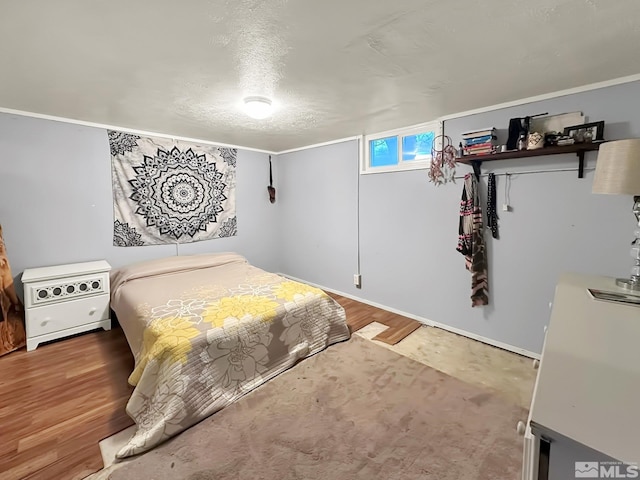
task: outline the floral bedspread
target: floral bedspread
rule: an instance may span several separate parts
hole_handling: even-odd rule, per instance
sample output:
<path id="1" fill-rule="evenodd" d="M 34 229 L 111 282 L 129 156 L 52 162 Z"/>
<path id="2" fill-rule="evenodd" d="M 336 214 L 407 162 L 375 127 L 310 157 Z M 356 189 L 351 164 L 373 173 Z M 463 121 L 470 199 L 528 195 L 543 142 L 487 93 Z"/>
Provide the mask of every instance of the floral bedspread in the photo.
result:
<path id="1" fill-rule="evenodd" d="M 340 305 L 320 290 L 253 267 L 241 255 L 226 253 L 176 257 L 141 263 L 113 271 L 111 278 L 111 305 L 124 331 L 135 358 L 135 366 L 128 383 L 136 387 L 125 409 L 137 425 L 137 431 L 116 456 L 122 458 L 144 452 L 217 411 L 296 363 L 300 359 L 315 354 L 330 344 L 350 338 L 344 311 Z"/>

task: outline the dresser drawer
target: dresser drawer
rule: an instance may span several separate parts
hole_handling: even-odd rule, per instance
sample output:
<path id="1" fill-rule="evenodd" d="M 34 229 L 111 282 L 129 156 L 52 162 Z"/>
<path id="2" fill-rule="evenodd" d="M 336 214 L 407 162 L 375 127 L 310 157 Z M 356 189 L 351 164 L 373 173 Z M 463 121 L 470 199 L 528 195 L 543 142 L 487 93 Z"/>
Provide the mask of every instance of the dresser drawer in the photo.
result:
<path id="1" fill-rule="evenodd" d="M 96 272 L 98 273 L 71 276 L 57 279 L 26 283 L 24 286 L 25 300 L 25 305 L 27 308 L 61 302 L 69 301 L 81 298 L 109 293 L 109 276 L 108 272 Z"/>
<path id="2" fill-rule="evenodd" d="M 109 318 L 109 295 L 99 295 L 91 297 L 74 300 L 35 307 L 26 310 L 26 323 L 27 337 L 33 337 L 104 320 Z"/>

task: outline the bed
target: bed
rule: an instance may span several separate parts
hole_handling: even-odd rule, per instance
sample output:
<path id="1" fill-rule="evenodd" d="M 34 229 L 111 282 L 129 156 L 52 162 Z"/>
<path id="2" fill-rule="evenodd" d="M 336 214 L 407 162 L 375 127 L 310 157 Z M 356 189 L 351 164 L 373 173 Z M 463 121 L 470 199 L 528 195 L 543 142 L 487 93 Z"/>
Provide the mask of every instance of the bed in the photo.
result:
<path id="1" fill-rule="evenodd" d="M 118 459 L 144 452 L 224 407 L 299 361 L 324 349 L 329 345 L 349 338 L 344 309 L 321 290 L 254 267 L 243 257 L 234 253 L 223 253 L 175 257 L 145 262 L 114 270 L 111 275 L 111 305 L 123 329 L 135 359 L 135 367 L 128 381 L 135 388 L 125 410 L 136 423 L 136 433 L 117 454 Z"/>

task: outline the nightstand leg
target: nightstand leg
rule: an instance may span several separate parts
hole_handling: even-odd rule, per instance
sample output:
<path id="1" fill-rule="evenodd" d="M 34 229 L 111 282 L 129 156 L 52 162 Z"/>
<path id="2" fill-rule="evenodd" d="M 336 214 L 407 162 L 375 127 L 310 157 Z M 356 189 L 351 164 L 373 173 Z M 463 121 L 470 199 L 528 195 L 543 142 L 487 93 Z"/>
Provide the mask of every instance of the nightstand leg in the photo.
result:
<path id="1" fill-rule="evenodd" d="M 29 339 L 27 339 L 26 342 L 26 350 L 28 351 L 32 351 L 36 349 L 38 347 L 39 343 L 37 340 Z"/>

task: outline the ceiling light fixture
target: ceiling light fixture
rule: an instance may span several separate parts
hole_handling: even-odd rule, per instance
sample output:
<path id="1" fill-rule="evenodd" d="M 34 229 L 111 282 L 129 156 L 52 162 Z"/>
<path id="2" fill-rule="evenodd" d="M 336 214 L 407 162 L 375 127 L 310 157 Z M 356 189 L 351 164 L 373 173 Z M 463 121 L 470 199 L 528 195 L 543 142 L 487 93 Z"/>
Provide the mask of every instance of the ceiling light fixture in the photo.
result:
<path id="1" fill-rule="evenodd" d="M 270 116 L 272 112 L 272 104 L 271 100 L 265 97 L 254 96 L 244 98 L 245 109 L 247 114 L 251 117 L 255 119 L 262 119 L 266 118 Z"/>

